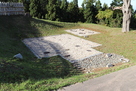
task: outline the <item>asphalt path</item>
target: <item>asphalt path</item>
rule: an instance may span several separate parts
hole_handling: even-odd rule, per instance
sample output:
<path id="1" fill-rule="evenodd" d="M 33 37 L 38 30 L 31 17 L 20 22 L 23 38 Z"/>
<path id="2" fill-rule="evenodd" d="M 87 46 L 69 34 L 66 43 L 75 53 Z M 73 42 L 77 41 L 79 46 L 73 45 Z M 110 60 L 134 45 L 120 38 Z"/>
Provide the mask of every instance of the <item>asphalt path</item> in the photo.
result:
<path id="1" fill-rule="evenodd" d="M 91 79 L 82 83 L 79 83 L 69 86 L 63 88 L 58 90 L 59 91 L 136 91 L 136 66 L 132 66 L 134 67 L 131 67 L 115 72 L 102 76 L 97 78 Z"/>

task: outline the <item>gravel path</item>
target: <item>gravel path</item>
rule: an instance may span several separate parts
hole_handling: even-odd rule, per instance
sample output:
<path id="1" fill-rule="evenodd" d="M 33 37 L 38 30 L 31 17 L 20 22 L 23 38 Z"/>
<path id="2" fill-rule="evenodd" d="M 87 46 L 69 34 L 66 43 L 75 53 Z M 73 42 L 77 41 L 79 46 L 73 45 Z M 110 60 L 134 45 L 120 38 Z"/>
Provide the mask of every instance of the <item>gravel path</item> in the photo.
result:
<path id="1" fill-rule="evenodd" d="M 75 35 L 81 36 L 85 36 L 83 37 L 90 35 L 99 34 L 101 33 L 93 31 L 86 29 L 72 29 L 68 30 L 64 30 Z"/>
<path id="2" fill-rule="evenodd" d="M 80 68 L 83 69 L 84 72 L 89 73 L 94 69 L 97 68 L 108 67 L 112 67 L 116 64 L 120 63 L 124 63 L 129 62 L 129 59 L 124 58 L 123 56 L 112 53 L 105 53 L 98 55 L 87 58 L 86 59 L 74 62 L 74 66 L 79 68 L 80 70 Z"/>
<path id="3" fill-rule="evenodd" d="M 70 61 L 70 62 L 74 60 L 78 61 L 76 60 L 82 60 L 89 57 L 101 54 L 101 53 L 103 53 L 96 50 L 92 48 L 95 47 L 100 46 L 102 45 L 94 42 L 93 42 L 77 37 L 76 37 L 72 35 L 66 34 L 61 34 L 63 35 L 47 36 L 48 37 L 32 38 L 24 39 L 23 41 L 27 47 L 29 47 L 30 50 L 39 58 L 50 57 L 54 56 L 59 55 L 65 59 Z"/>

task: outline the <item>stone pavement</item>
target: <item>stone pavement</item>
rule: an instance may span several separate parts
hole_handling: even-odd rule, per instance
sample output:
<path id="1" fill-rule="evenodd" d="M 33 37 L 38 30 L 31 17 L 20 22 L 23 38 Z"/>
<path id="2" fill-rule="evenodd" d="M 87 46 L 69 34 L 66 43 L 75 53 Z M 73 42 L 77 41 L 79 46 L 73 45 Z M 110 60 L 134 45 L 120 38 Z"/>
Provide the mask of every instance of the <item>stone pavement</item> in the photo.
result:
<path id="1" fill-rule="evenodd" d="M 127 68 L 116 72 L 111 73 L 107 75 L 102 76 L 97 78 L 91 79 L 82 83 L 79 83 L 66 87 L 63 88 L 58 90 L 59 91 L 136 91 L 136 66 L 132 66 L 134 67 Z"/>
<path id="2" fill-rule="evenodd" d="M 81 36 L 85 36 L 84 37 L 89 35 L 100 34 L 99 32 L 91 31 L 93 30 L 83 29 L 72 29 L 68 30 L 64 30 L 75 35 Z"/>
<path id="3" fill-rule="evenodd" d="M 72 35 L 67 34 L 63 34 L 61 35 L 49 36 L 45 37 L 35 38 L 28 38 L 23 40 L 23 42 L 35 55 L 36 56 L 39 58 L 50 57 L 59 55 L 65 59 L 71 61 L 69 62 L 73 61 L 82 60 L 89 57 L 103 53 L 96 50 L 92 48 L 95 47 L 100 46 L 102 45 L 94 42 L 93 42 L 77 37 L 76 37 Z"/>

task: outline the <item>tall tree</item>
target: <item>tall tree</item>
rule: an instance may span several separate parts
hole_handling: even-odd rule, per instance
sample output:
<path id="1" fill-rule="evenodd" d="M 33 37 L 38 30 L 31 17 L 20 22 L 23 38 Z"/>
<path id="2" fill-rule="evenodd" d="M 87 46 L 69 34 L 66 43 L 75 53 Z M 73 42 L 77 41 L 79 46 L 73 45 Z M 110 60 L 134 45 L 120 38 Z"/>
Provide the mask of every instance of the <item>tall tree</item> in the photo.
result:
<path id="1" fill-rule="evenodd" d="M 60 8 L 61 10 L 61 16 L 60 20 L 63 21 L 67 21 L 68 14 L 67 13 L 68 4 L 67 0 L 62 0 Z"/>
<path id="2" fill-rule="evenodd" d="M 30 13 L 30 15 L 34 17 L 37 17 L 38 15 L 38 10 L 39 0 L 30 0 L 31 4 L 30 2 L 30 9 L 29 7 Z"/>
<path id="3" fill-rule="evenodd" d="M 90 23 L 94 23 L 95 21 L 95 12 L 94 14 L 95 10 L 95 5 L 94 7 L 95 0 L 84 0 L 83 4 L 82 4 L 84 7 L 84 19 L 85 17 L 86 22 Z"/>
<path id="4" fill-rule="evenodd" d="M 68 21 L 71 22 L 78 22 L 79 18 L 78 19 L 79 13 L 79 8 L 73 3 L 75 2 L 71 2 L 69 3 L 68 4 L 67 12 L 68 14 Z"/>
<path id="5" fill-rule="evenodd" d="M 131 12 L 132 14 L 131 10 L 131 6 L 130 8 L 131 4 L 131 0 L 123 0 L 123 4 L 122 7 L 118 7 L 118 6 L 113 7 L 113 10 L 119 9 L 122 10 L 123 14 L 123 19 L 122 28 L 122 32 L 129 32 L 130 23 L 131 17 Z"/>
<path id="6" fill-rule="evenodd" d="M 107 4 L 105 2 L 102 7 L 103 12 L 104 11 L 109 8 Z"/>
<path id="7" fill-rule="evenodd" d="M 122 13 L 123 11 L 123 23 L 122 32 L 129 32 L 130 23 L 131 15 L 131 11 L 130 6 L 131 0 L 123 0 Z"/>
<path id="8" fill-rule="evenodd" d="M 98 10 L 98 11 L 102 9 L 102 6 L 100 5 L 102 5 L 100 1 L 101 0 L 97 0 L 95 4 L 96 10 Z"/>
<path id="9" fill-rule="evenodd" d="M 77 8 L 78 6 L 78 0 L 73 0 L 73 4 L 74 3 Z"/>
<path id="10" fill-rule="evenodd" d="M 46 15 L 46 17 L 47 19 L 55 21 L 57 18 L 57 7 L 56 3 L 57 5 L 57 0 L 49 0 L 48 3 L 47 7 L 45 8 L 47 8 L 47 12 L 48 12 Z"/>
<path id="11" fill-rule="evenodd" d="M 123 2 L 122 0 L 113 0 L 111 4 L 109 5 L 114 6 L 122 6 Z"/>
<path id="12" fill-rule="evenodd" d="M 94 13 L 95 15 L 95 16 L 100 12 L 98 11 L 102 10 L 102 6 L 100 5 L 102 5 L 100 1 L 101 0 L 97 0 L 95 3 L 95 9 L 96 9 Z M 95 21 L 97 24 L 99 21 L 98 17 L 97 19 L 96 17 Z"/>

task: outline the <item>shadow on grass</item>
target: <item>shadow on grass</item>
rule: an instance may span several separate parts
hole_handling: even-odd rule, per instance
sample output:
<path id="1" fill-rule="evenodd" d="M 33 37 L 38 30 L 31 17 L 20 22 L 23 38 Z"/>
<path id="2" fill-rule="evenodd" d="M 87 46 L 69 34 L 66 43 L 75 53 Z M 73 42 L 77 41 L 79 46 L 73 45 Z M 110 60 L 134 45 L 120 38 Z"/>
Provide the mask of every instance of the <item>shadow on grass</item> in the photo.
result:
<path id="1" fill-rule="evenodd" d="M 38 29 L 40 28 L 45 29 L 43 30 L 48 31 L 52 29 L 62 28 L 64 27 L 62 24 L 52 23 L 40 20 L 37 20 L 35 19 L 22 16 L 0 16 L 0 73 L 3 73 L 1 74 L 0 75 L 0 83 L 19 83 L 26 80 L 30 79 L 35 80 L 46 79 L 58 77 L 59 78 L 63 78 L 71 76 L 79 73 L 77 69 L 73 67 L 71 63 L 64 59 L 59 56 L 49 58 L 41 59 L 37 59 L 30 51 L 21 41 L 25 38 L 37 37 L 41 37 L 42 35 L 40 30 Z M 24 59 L 22 60 L 13 59 L 12 56 L 18 53 L 21 53 L 24 57 Z"/>

